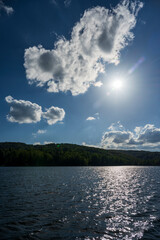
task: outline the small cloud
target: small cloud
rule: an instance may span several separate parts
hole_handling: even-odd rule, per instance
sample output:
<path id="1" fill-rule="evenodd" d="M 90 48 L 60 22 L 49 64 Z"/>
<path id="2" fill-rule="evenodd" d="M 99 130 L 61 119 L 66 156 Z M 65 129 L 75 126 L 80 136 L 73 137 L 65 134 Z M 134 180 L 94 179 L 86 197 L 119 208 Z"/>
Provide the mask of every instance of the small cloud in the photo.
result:
<path id="1" fill-rule="evenodd" d="M 43 141 L 45 142 L 42 144 L 40 142 L 36 142 L 32 144 L 34 145 L 43 145 L 53 144 L 54 142 L 47 141 Z"/>
<path id="2" fill-rule="evenodd" d="M 46 133 L 47 130 L 42 130 L 40 128 L 37 132 L 37 134 L 42 134 Z"/>
<path id="3" fill-rule="evenodd" d="M 41 120 L 42 110 L 41 106 L 38 105 L 38 104 L 30 102 L 30 101 L 21 100 L 17 100 L 11 97 L 12 96 L 8 96 L 5 98 L 6 102 L 10 105 L 10 112 L 7 116 L 7 120 L 11 122 L 17 122 L 21 124 L 24 123 L 35 123 L 40 121 Z"/>
<path id="4" fill-rule="evenodd" d="M 95 115 L 97 120 L 99 120 L 100 119 L 99 114 L 98 112 L 93 115 Z"/>
<path id="5" fill-rule="evenodd" d="M 65 122 L 62 121 L 58 122 L 58 124 L 63 125 L 64 123 Z"/>
<path id="6" fill-rule="evenodd" d="M 82 146 L 92 147 L 97 148 L 102 148 L 102 147 L 98 145 L 93 145 L 85 143 L 87 142 L 82 142 Z"/>
<path id="7" fill-rule="evenodd" d="M 119 120 L 117 123 L 113 123 L 107 128 L 111 131 L 119 131 L 117 130 L 121 131 L 125 129 L 124 128 L 122 124 L 121 124 Z"/>
<path id="8" fill-rule="evenodd" d="M 38 137 L 36 136 L 40 134 L 44 134 L 48 131 L 47 130 L 43 130 L 39 129 L 37 132 L 32 134 L 34 137 Z"/>
<path id="9" fill-rule="evenodd" d="M 64 3 L 65 7 L 69 7 L 71 3 L 71 0 L 65 0 Z"/>
<path id="10" fill-rule="evenodd" d="M 86 120 L 89 121 L 95 120 L 99 120 L 99 113 L 95 113 L 93 118 L 93 116 L 88 117 Z"/>
<path id="11" fill-rule="evenodd" d="M 52 2 L 56 7 L 58 4 L 56 0 L 55 0 L 51 0 L 51 4 Z"/>
<path id="12" fill-rule="evenodd" d="M 33 145 L 41 145 L 41 143 L 40 142 L 37 142 L 33 143 Z"/>
<path id="13" fill-rule="evenodd" d="M 6 6 L 2 0 L 0 0 L 0 12 L 2 10 L 6 12 L 8 16 L 9 15 L 12 14 L 14 11 L 12 7 L 8 6 Z"/>
<path id="14" fill-rule="evenodd" d="M 44 145 L 53 144 L 54 142 L 49 141 L 45 141 L 44 144 Z"/>
<path id="15" fill-rule="evenodd" d="M 89 117 L 85 120 L 89 121 L 96 120 L 96 118 L 94 117 Z"/>
<path id="16" fill-rule="evenodd" d="M 93 84 L 95 87 L 100 87 L 104 84 L 100 81 L 98 81 Z"/>
<path id="17" fill-rule="evenodd" d="M 43 118 L 47 119 L 47 123 L 50 125 L 54 124 L 59 121 L 62 121 L 63 120 L 65 116 L 65 112 L 63 108 L 53 107 L 53 106 L 49 108 L 49 110 L 48 108 L 46 112 L 43 112 Z"/>

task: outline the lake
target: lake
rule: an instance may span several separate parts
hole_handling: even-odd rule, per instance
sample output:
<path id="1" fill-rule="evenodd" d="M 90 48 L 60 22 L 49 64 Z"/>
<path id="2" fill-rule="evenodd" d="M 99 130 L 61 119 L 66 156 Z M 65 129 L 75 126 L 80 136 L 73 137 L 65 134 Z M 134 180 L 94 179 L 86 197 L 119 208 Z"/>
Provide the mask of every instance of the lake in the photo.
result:
<path id="1" fill-rule="evenodd" d="M 65 240 L 80 239 L 112 239 L 117 240 L 122 239 L 126 240 L 137 239 L 149 240 L 156 239 L 160 239 L 160 167 L 148 167 L 127 166 L 123 167 L 0 167 L 0 239 L 41 239 L 45 240 L 50 239 L 61 239 Z"/>

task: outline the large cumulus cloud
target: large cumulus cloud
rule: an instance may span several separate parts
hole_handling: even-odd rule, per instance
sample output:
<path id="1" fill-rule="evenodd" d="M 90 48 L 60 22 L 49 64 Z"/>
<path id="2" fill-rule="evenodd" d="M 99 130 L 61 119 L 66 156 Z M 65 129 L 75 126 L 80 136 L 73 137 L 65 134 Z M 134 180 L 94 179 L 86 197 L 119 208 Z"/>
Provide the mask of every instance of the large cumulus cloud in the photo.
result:
<path id="1" fill-rule="evenodd" d="M 36 46 L 26 49 L 24 57 L 25 61 L 24 65 L 26 69 L 26 76 L 30 83 L 35 83 L 39 86 L 43 86 L 46 85 L 49 92 L 71 91 L 72 95 L 77 95 L 86 92 L 91 85 L 100 86 L 99 81 L 96 85 L 96 80 L 99 73 L 104 71 L 104 63 L 110 63 L 119 64 L 120 51 L 135 37 L 131 31 L 135 26 L 136 22 L 136 18 L 139 10 L 143 5 L 140 1 L 130 2 L 128 0 L 124 0 L 110 11 L 104 7 L 96 7 L 85 11 L 79 22 L 73 27 L 70 40 L 67 40 L 63 37 L 56 42 L 53 50 L 47 50 L 41 46 Z"/>
<path id="2" fill-rule="evenodd" d="M 160 128 L 155 127 L 153 124 L 146 124 L 145 126 L 137 127 L 132 131 L 126 130 L 119 122 L 116 124 L 112 124 L 104 134 L 102 137 L 101 144 L 102 147 L 107 148 L 127 149 L 130 148 L 134 149 L 159 148 L 160 146 Z"/>
<path id="3" fill-rule="evenodd" d="M 152 144 L 153 145 L 157 145 L 157 143 L 160 144 L 160 128 L 155 127 L 153 124 L 148 124 L 143 127 L 139 127 L 134 130 L 138 133 L 136 134 L 138 134 L 137 141 L 142 143 L 146 145 Z"/>
<path id="4" fill-rule="evenodd" d="M 50 125 L 54 124 L 59 121 L 62 121 L 63 120 L 65 116 L 65 112 L 63 108 L 53 107 L 54 106 L 50 107 L 51 108 L 47 109 L 47 111 L 43 113 L 43 118 L 47 119 L 47 123 Z"/>
<path id="5" fill-rule="evenodd" d="M 8 121 L 12 122 L 25 123 L 35 123 L 40 121 L 41 120 L 42 110 L 41 106 L 38 105 L 38 104 L 30 102 L 31 101 L 19 100 L 14 99 L 10 96 L 7 96 L 5 99 L 8 104 L 9 102 L 10 108 L 10 112 L 7 116 Z"/>
<path id="6" fill-rule="evenodd" d="M 13 122 L 17 122 L 21 124 L 24 123 L 35 123 L 40 121 L 42 117 L 45 119 L 47 119 L 47 123 L 50 125 L 54 124 L 59 121 L 61 121 L 63 120 L 65 116 L 65 112 L 63 108 L 53 107 L 55 106 L 50 107 L 46 112 L 42 112 L 42 107 L 35 103 L 33 103 L 29 101 L 21 100 L 17 100 L 10 96 L 8 96 L 5 98 L 6 102 L 10 105 L 10 111 L 8 115 L 7 116 L 8 121 Z M 40 129 L 38 133 L 42 133 L 42 129 L 41 131 Z"/>

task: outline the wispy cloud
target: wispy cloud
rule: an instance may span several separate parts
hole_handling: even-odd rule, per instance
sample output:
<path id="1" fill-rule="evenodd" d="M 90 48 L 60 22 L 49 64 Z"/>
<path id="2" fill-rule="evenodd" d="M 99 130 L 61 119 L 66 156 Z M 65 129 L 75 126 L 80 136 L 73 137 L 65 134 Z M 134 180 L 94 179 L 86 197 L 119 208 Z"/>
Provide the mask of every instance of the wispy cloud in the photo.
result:
<path id="1" fill-rule="evenodd" d="M 90 121 L 99 119 L 99 113 L 95 113 L 94 116 L 90 116 L 86 118 L 88 119 L 85 120 Z"/>
<path id="2" fill-rule="evenodd" d="M 21 100 L 17 100 L 10 96 L 8 96 L 5 98 L 6 102 L 10 105 L 10 112 L 7 116 L 8 121 L 13 122 L 17 122 L 21 124 L 24 123 L 35 123 L 40 121 L 42 116 L 45 119 L 47 119 L 47 123 L 50 125 L 54 124 L 59 121 L 61 121 L 63 120 L 65 116 L 65 112 L 63 108 L 55 107 L 53 106 L 48 109 L 47 110 L 46 112 L 42 112 L 42 107 L 35 103 L 33 103 L 29 101 Z M 37 134 L 43 134 L 45 130 L 38 130 Z"/>
<path id="3" fill-rule="evenodd" d="M 97 80 L 99 73 L 104 72 L 105 63 L 109 63 L 118 64 L 120 57 L 120 51 L 127 46 L 129 41 L 133 40 L 134 35 L 131 31 L 135 26 L 138 12 L 143 5 L 141 2 L 137 1 L 131 2 L 128 0 L 124 0 L 114 8 L 110 10 L 103 7 L 96 7 L 85 11 L 79 22 L 73 27 L 70 40 L 66 40 L 63 36 L 54 44 L 54 49 L 48 50 L 40 46 L 31 47 L 25 50 L 24 58 L 25 62 L 24 65 L 26 69 L 26 76 L 30 84 L 34 83 L 38 86 L 47 86 L 47 90 L 50 92 L 57 92 L 61 91 L 63 92 L 70 91 L 74 95 L 85 93 L 91 85 L 99 87 L 103 84 Z"/>
<path id="4" fill-rule="evenodd" d="M 100 87 L 104 84 L 100 81 L 98 81 L 93 84 L 95 87 Z"/>
<path id="5" fill-rule="evenodd" d="M 37 134 L 45 134 L 47 130 L 41 129 L 40 128 L 37 132 Z"/>
<path id="6" fill-rule="evenodd" d="M 147 124 L 144 126 L 137 127 L 132 131 L 126 130 L 123 125 L 119 122 L 116 124 L 112 124 L 104 134 L 101 141 L 101 145 L 103 148 L 122 149 L 149 149 L 156 148 L 160 147 L 160 128 L 155 127 L 153 124 Z"/>
<path id="7" fill-rule="evenodd" d="M 45 134 L 47 131 L 48 130 L 41 129 L 40 128 L 37 132 L 32 134 L 35 138 L 36 137 L 39 135 Z"/>
<path id="8" fill-rule="evenodd" d="M 52 2 L 56 7 L 58 4 L 56 0 L 55 0 L 51 0 L 51 4 Z"/>
<path id="9" fill-rule="evenodd" d="M 70 6 L 71 2 L 71 0 L 65 0 L 64 3 L 65 6 L 68 7 Z"/>
<path id="10" fill-rule="evenodd" d="M 12 7 L 5 5 L 3 1 L 1 0 L 0 1 L 0 13 L 2 10 L 6 12 L 7 14 L 8 15 L 12 14 L 14 11 Z"/>

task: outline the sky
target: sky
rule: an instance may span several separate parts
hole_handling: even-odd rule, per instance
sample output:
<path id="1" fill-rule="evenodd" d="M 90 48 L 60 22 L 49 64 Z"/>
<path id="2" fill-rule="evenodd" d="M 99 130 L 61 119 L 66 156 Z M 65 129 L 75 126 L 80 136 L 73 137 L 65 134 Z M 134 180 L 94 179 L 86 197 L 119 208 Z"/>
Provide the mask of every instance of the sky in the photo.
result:
<path id="1" fill-rule="evenodd" d="M 0 0 L 0 133 L 0 142 L 23 142 L 29 144 L 68 143 L 101 147 L 107 149 L 132 149 L 156 151 L 160 150 L 160 64 L 160 30 L 159 26 L 160 20 L 160 0 L 147 0 L 135 1 L 125 0 L 121 1 L 113 0 L 45 0 Z"/>

